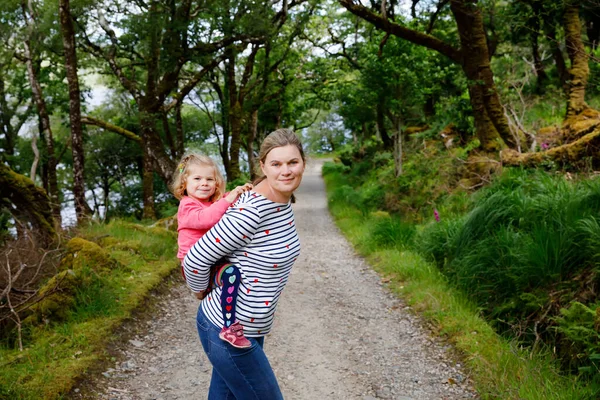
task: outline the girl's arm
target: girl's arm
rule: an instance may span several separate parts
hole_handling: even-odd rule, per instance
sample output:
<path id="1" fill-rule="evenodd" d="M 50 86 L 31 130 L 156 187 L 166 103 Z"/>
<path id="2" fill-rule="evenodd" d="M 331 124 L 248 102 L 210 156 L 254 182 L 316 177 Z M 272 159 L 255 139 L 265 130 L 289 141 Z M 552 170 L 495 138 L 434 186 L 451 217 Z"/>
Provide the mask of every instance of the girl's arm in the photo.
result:
<path id="1" fill-rule="evenodd" d="M 203 230 L 208 230 L 218 222 L 225 213 L 231 204 L 227 199 L 223 198 L 208 206 L 205 206 L 198 202 L 191 199 L 182 199 L 178 212 L 178 228 L 187 228 Z"/>
<path id="2" fill-rule="evenodd" d="M 256 207 L 246 204 L 240 204 L 233 208 L 229 208 L 221 220 L 191 247 L 183 261 L 183 269 L 187 284 L 193 292 L 199 292 L 207 288 L 210 268 L 220 259 L 247 245 L 255 233 L 260 222 L 260 216 Z"/>

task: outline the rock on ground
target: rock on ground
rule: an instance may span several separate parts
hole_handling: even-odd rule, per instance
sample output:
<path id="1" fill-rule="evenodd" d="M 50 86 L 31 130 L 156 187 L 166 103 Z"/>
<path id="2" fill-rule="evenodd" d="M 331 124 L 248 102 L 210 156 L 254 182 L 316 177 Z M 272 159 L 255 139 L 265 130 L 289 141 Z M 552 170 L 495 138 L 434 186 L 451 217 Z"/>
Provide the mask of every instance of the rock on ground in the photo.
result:
<path id="1" fill-rule="evenodd" d="M 358 400 L 391 399 L 397 400 L 478 398 L 460 364 L 452 360 L 448 346 L 432 338 L 419 319 L 402 302 L 387 291 L 379 278 L 353 250 L 335 226 L 328 212 L 324 187 L 320 174 L 322 162 L 317 160 L 309 164 L 294 206 L 302 250 L 279 304 L 274 328 L 265 341 L 265 347 L 286 400 Z M 92 389 L 77 397 L 78 389 L 73 392 L 75 398 L 91 396 L 100 399 L 161 399 L 165 400 L 206 398 L 210 377 L 211 367 L 202 350 L 195 327 L 195 316 L 198 303 L 182 283 L 165 294 L 153 318 L 144 322 L 133 338 L 119 346 L 120 355 L 114 365 L 93 379 Z"/>

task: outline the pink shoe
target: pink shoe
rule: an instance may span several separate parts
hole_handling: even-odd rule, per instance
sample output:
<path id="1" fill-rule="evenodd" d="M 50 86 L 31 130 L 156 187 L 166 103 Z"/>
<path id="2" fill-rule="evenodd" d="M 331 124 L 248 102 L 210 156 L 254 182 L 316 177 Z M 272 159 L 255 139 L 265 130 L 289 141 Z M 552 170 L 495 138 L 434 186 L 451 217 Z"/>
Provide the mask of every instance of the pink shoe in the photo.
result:
<path id="1" fill-rule="evenodd" d="M 247 348 L 251 347 L 251 343 L 244 335 L 243 331 L 243 327 L 238 320 L 230 326 L 229 328 L 223 327 L 218 336 L 223 340 L 229 343 L 233 346 L 237 348 Z"/>

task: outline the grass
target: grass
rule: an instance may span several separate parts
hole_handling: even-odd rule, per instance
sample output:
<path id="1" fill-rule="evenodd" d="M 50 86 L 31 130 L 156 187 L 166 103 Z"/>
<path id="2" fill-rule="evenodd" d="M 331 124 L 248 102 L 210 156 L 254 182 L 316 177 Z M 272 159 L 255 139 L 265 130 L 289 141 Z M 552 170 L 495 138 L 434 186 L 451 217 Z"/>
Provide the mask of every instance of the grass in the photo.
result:
<path id="1" fill-rule="evenodd" d="M 175 257 L 176 237 L 171 232 L 158 228 L 149 228 L 116 220 L 107 225 L 91 225 L 79 234 L 88 240 L 98 242 L 118 262 L 116 267 L 106 272 L 94 272 L 93 265 L 83 266 L 83 274 L 91 277 L 85 280 L 86 284 L 76 288 L 74 295 L 75 303 L 68 311 L 68 317 L 63 321 L 51 324 L 31 327 L 26 338 L 25 348 L 22 352 L 5 344 L 0 349 L 0 398 L 23 399 L 55 399 L 64 397 L 86 370 L 105 357 L 105 348 L 116 331 L 146 299 L 152 289 L 156 287 L 179 266 Z"/>
<path id="2" fill-rule="evenodd" d="M 595 398 L 592 390 L 575 378 L 561 375 L 558 366 L 549 354 L 541 350 L 533 352 L 522 349 L 518 344 L 500 337 L 481 316 L 479 307 L 465 293 L 453 287 L 436 266 L 411 249 L 411 242 L 414 238 L 414 230 L 399 222 L 390 222 L 390 216 L 382 212 L 368 213 L 343 199 L 351 199 L 349 188 L 344 186 L 348 182 L 339 167 L 327 166 L 324 171 L 329 200 L 329 207 L 339 227 L 360 254 L 364 256 L 377 272 L 385 277 L 392 291 L 403 298 L 418 312 L 437 327 L 437 334 L 448 339 L 462 355 L 476 389 L 483 399 L 569 399 L 578 400 Z M 448 230 L 440 230 L 436 233 L 443 237 L 459 229 L 459 225 L 448 222 Z"/>

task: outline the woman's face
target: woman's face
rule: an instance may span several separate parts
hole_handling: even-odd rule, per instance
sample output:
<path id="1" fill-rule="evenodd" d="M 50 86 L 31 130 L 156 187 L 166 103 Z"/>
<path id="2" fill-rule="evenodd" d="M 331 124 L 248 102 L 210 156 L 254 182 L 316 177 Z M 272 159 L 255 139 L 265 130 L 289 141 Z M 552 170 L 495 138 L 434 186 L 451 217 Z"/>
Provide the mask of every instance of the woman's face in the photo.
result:
<path id="1" fill-rule="evenodd" d="M 296 188 L 300 185 L 305 166 L 301 155 L 297 147 L 293 145 L 289 145 L 281 147 L 277 147 L 271 150 L 267 155 L 264 162 L 260 163 L 261 168 L 271 189 L 276 193 L 288 200 Z"/>

